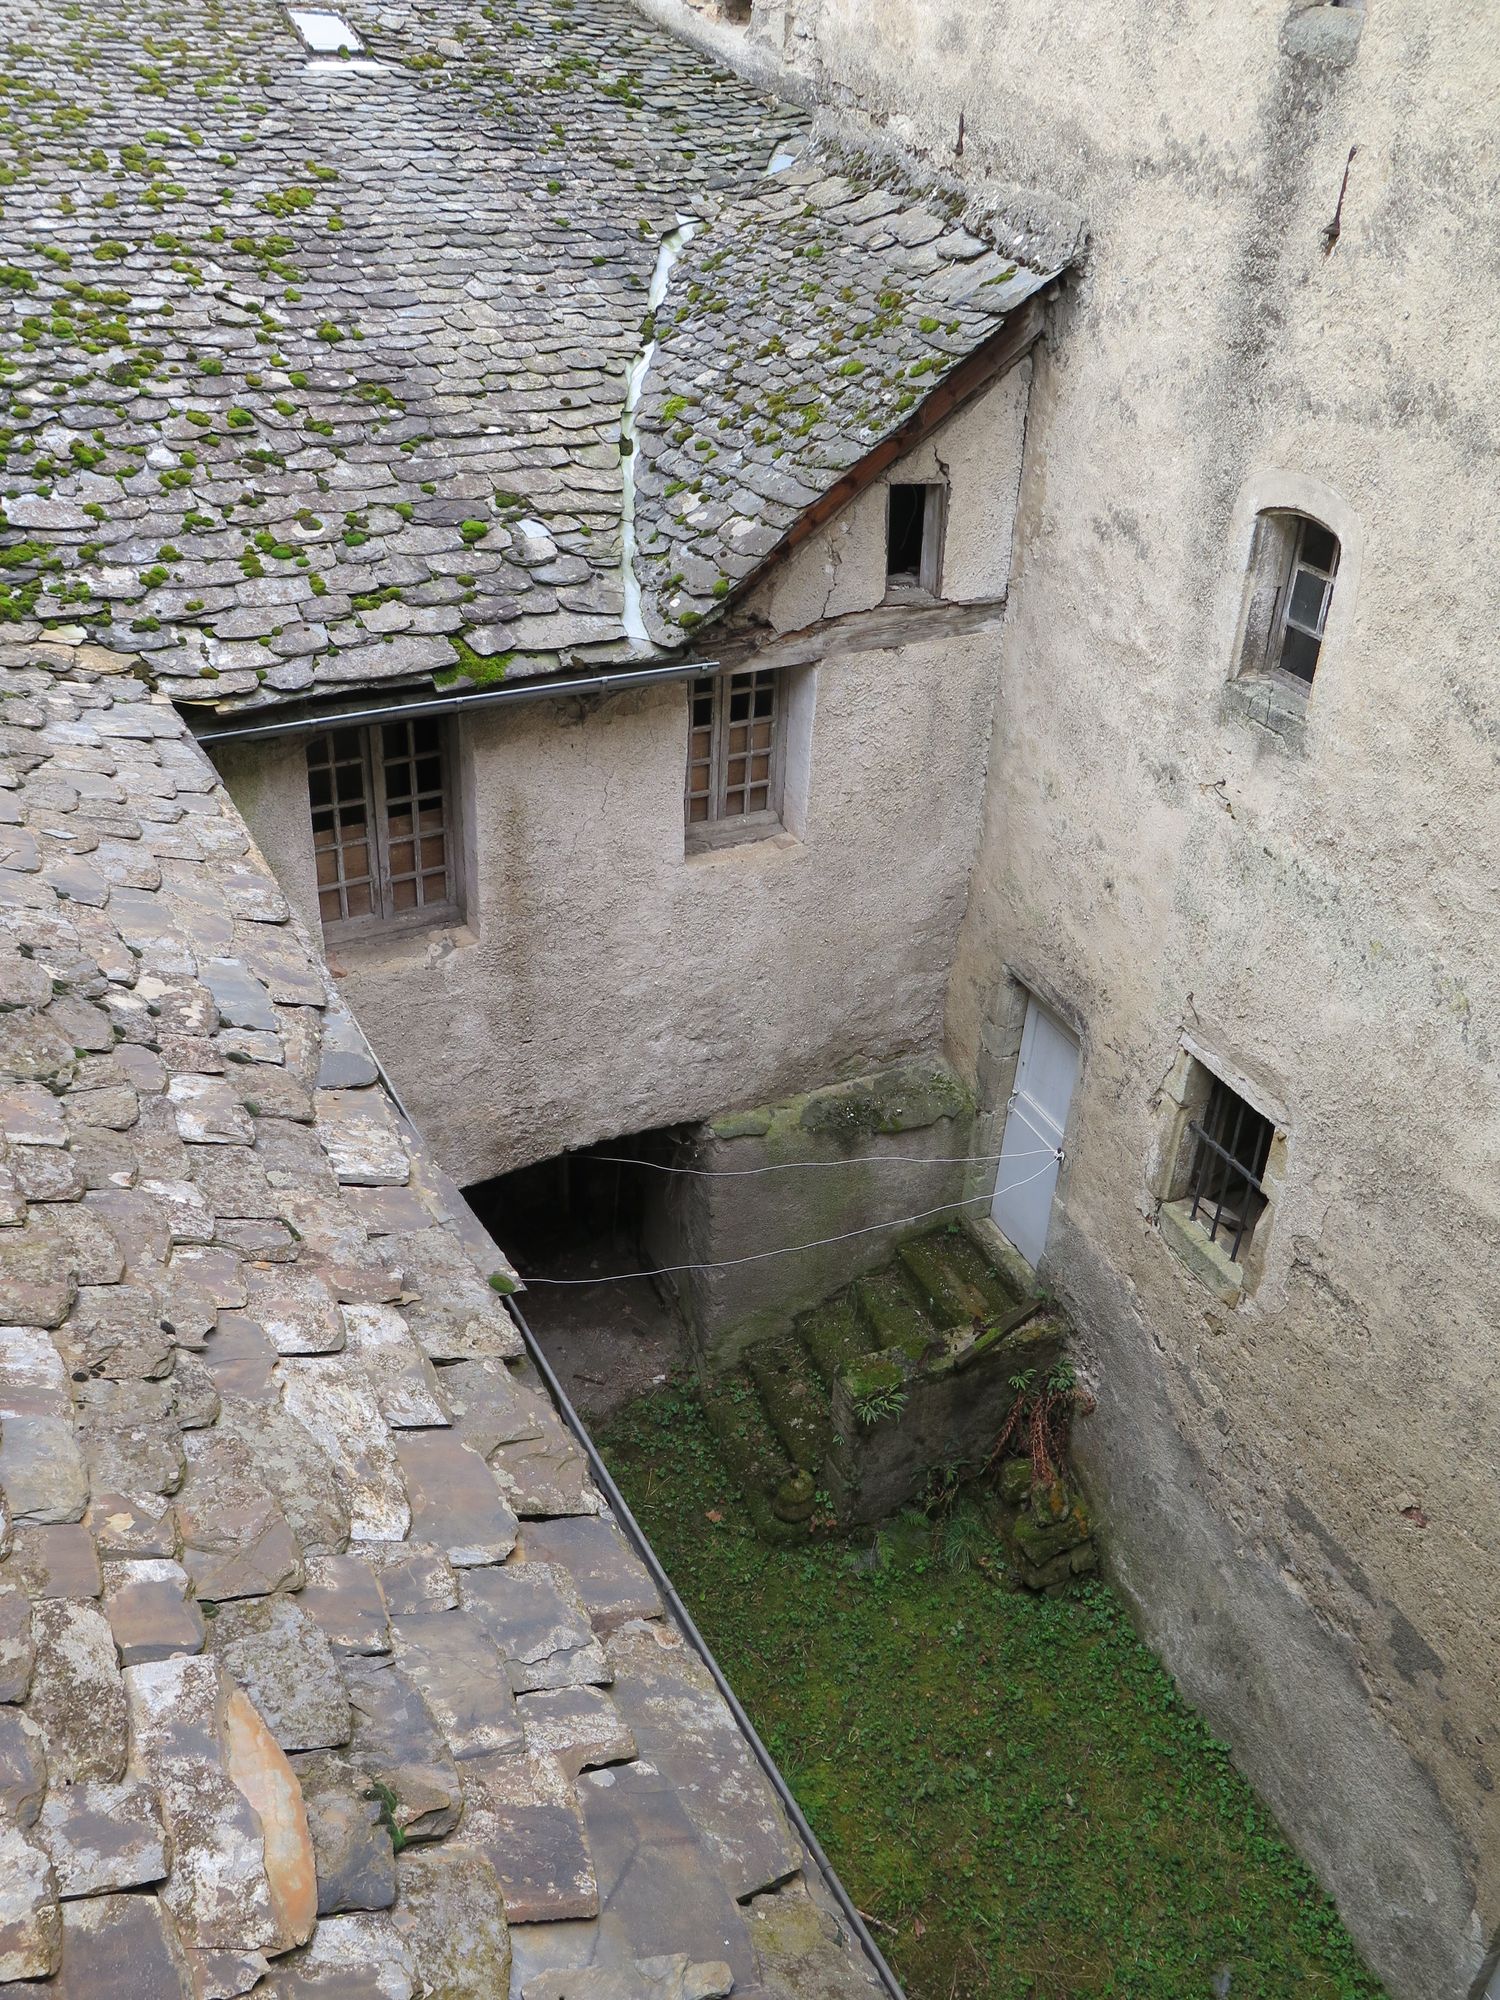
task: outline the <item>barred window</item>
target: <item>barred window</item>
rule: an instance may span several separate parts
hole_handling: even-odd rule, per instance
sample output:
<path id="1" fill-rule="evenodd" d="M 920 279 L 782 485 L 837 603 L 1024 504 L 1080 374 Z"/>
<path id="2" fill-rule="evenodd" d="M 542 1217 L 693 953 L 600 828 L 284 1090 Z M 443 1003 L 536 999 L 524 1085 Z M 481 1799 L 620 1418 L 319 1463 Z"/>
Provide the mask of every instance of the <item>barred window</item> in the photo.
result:
<path id="1" fill-rule="evenodd" d="M 745 831 L 780 820 L 784 725 L 780 675 L 774 670 L 755 670 L 737 673 L 699 676 L 689 684 L 690 724 L 686 791 L 686 817 L 689 828 L 707 828 L 717 823 Z"/>
<path id="2" fill-rule="evenodd" d="M 1239 1261 L 1244 1246 L 1266 1206 L 1263 1180 L 1273 1135 L 1272 1124 L 1220 1079 L 1212 1079 L 1202 1118 L 1189 1124 L 1188 1143 L 1193 1149 L 1189 1193 L 1189 1219 L 1206 1230 L 1211 1241 L 1221 1244 L 1231 1261 Z"/>
<path id="3" fill-rule="evenodd" d="M 412 720 L 328 731 L 308 741 L 307 760 L 319 908 L 325 930 L 369 930 L 384 926 L 453 921 L 459 916 L 447 735 L 438 720 Z"/>

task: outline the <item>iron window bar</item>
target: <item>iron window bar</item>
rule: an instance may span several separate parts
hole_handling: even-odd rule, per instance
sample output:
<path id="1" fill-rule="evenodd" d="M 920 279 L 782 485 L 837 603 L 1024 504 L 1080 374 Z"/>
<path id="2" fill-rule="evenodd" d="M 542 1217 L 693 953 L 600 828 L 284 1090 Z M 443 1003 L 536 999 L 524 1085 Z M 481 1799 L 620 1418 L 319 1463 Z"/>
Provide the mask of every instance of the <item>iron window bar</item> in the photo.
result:
<path id="1" fill-rule="evenodd" d="M 1272 1133 L 1269 1122 L 1221 1084 L 1215 1084 L 1202 1124 L 1194 1120 L 1189 1129 L 1198 1142 L 1194 1162 L 1189 1220 L 1198 1222 L 1202 1211 L 1210 1242 L 1218 1242 L 1221 1229 L 1234 1231 L 1228 1257 L 1238 1263 L 1242 1243 L 1258 1218 L 1266 1199 L 1261 1179 Z M 1206 1220 L 1210 1204 L 1213 1211 L 1212 1222 Z"/>

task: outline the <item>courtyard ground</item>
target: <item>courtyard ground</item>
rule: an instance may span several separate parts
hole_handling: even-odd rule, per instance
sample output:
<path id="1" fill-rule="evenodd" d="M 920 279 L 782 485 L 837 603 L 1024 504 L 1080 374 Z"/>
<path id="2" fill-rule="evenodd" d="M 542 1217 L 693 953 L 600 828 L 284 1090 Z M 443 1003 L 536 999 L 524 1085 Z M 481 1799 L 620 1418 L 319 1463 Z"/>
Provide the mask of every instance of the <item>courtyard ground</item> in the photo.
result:
<path id="1" fill-rule="evenodd" d="M 598 1434 L 612 1471 L 912 1999 L 916 2000 L 1362 2000 L 1380 1996 L 1334 1911 L 1246 1783 L 1134 1634 L 1114 1593 L 1093 1583 L 1058 1601 L 1010 1593 L 983 1506 L 967 1501 L 939 1525 L 910 1513 L 859 1546 L 834 1538 L 774 1550 L 756 1539 L 691 1390 L 677 1381 L 625 1406 Z"/>

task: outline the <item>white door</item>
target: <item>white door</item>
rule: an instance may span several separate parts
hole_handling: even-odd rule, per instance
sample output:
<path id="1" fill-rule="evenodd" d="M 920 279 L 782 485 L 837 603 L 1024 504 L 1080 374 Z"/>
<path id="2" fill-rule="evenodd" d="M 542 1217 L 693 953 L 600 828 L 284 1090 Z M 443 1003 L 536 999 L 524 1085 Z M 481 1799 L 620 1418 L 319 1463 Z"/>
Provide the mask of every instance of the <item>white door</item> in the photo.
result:
<path id="1" fill-rule="evenodd" d="M 1080 1047 L 1073 1035 L 1032 997 L 1028 1001 L 1014 1091 L 1008 1107 L 992 1211 L 993 1221 L 1033 1267 L 1039 1262 L 1045 1247 L 1065 1127 L 1079 1064 Z"/>

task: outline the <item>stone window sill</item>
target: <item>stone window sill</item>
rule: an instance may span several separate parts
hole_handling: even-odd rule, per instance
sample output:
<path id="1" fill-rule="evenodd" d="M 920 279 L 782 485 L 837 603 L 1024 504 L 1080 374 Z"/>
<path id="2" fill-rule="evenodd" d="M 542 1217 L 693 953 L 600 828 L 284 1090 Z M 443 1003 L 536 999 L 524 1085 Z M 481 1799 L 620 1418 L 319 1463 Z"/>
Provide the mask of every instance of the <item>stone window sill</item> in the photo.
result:
<path id="1" fill-rule="evenodd" d="M 1302 749 L 1305 744 L 1309 687 L 1287 676 L 1273 673 L 1245 674 L 1224 684 L 1223 707 L 1227 713 L 1248 721 L 1269 735 L 1277 737 L 1289 748 Z"/>
<path id="2" fill-rule="evenodd" d="M 338 936 L 325 940 L 325 955 L 336 979 L 354 971 L 411 969 L 473 947 L 478 941 L 477 934 L 465 924 L 456 920 L 445 923 L 376 930 L 353 936 Z"/>
<path id="3" fill-rule="evenodd" d="M 1206 1226 L 1190 1217 L 1191 1201 L 1183 1200 L 1163 1204 L 1157 1214 L 1161 1238 L 1177 1258 L 1226 1305 L 1236 1306 L 1243 1296 L 1245 1276 L 1243 1264 L 1232 1259 L 1221 1242 L 1212 1241 Z M 1247 1235 L 1241 1249 L 1248 1248 L 1250 1239 Z"/>
<path id="4" fill-rule="evenodd" d="M 753 850 L 786 850 L 801 845 L 776 815 L 758 815 L 748 819 L 717 822 L 688 827 L 685 837 L 684 860 L 691 862 Z"/>

